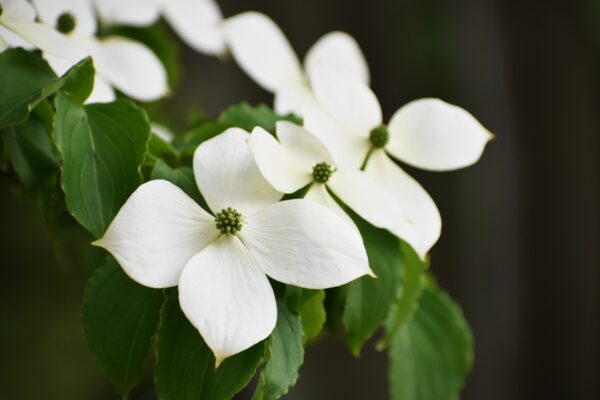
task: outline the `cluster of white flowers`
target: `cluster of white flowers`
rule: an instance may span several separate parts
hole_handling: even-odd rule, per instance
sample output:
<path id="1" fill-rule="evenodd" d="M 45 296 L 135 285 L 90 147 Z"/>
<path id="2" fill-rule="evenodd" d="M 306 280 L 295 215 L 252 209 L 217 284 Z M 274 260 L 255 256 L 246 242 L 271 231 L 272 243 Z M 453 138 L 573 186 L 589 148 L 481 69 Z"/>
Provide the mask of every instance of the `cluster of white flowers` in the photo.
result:
<path id="1" fill-rule="evenodd" d="M 267 276 L 284 283 L 314 289 L 334 287 L 371 273 L 360 233 L 338 200 L 376 227 L 383 228 L 410 244 L 423 259 L 440 236 L 441 218 L 433 200 L 419 184 L 398 166 L 395 159 L 420 168 L 437 171 L 461 168 L 476 163 L 491 135 L 469 112 L 437 99 L 418 99 L 400 108 L 385 125 L 377 98 L 369 87 L 369 68 L 356 41 L 346 33 L 332 32 L 322 37 L 308 52 L 303 67 L 278 25 L 262 13 L 248 12 L 224 20 L 213 0 L 31 0 L 0 0 L 0 52 L 9 46 L 37 47 L 57 73 L 61 73 L 85 56 L 92 56 L 97 72 L 94 90 L 88 102 L 111 101 L 115 96 L 113 87 L 136 100 L 153 100 L 168 94 L 166 74 L 158 58 L 145 46 L 124 37 L 96 38 L 96 21 L 137 26 L 152 24 L 162 15 L 189 46 L 207 54 L 220 55 L 229 51 L 243 70 L 261 86 L 275 95 L 274 108 L 278 113 L 292 112 L 303 118 L 303 127 L 286 121 L 276 124 L 276 138 L 258 126 L 251 134 L 235 127 L 200 145 L 194 155 L 193 166 L 196 183 L 213 214 L 204 210 L 175 185 L 159 179 L 141 185 L 129 198 L 97 245 L 109 251 L 133 280 L 155 289 L 178 286 L 181 308 L 215 354 L 217 364 L 269 336 L 277 320 L 275 297 Z M 280 201 L 285 193 L 295 193 L 306 187 L 304 198 Z"/>

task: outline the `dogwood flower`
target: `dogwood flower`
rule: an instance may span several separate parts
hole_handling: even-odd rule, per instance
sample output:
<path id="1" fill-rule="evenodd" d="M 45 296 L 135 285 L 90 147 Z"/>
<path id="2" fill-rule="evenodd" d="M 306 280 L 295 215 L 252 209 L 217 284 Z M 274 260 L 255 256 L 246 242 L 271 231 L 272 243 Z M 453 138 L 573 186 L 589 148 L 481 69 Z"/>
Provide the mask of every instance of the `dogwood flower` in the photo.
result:
<path id="1" fill-rule="evenodd" d="M 318 203 L 301 199 L 278 202 L 283 195 L 270 186 L 260 173 L 247 142 L 249 133 L 237 128 L 230 128 L 222 134 L 200 145 L 194 155 L 193 165 L 196 182 L 214 216 L 205 211 L 175 185 L 163 180 L 154 180 L 140 186 L 125 203 L 101 239 L 94 243 L 108 250 L 131 278 L 145 286 L 163 288 L 179 285 L 179 299 L 182 310 L 215 354 L 217 367 L 225 358 L 244 350 L 267 337 L 275 326 L 277 313 L 274 295 L 267 276 L 284 283 L 314 289 L 333 287 L 344 284 L 365 274 L 371 274 L 364 245 L 358 232 L 336 214 Z"/>
<path id="2" fill-rule="evenodd" d="M 382 112 L 376 97 L 367 85 L 351 75 L 321 65 L 317 71 L 311 74 L 311 86 L 320 106 L 309 106 L 304 109 L 304 125 L 329 148 L 338 165 L 364 169 L 368 175 L 376 179 L 395 195 L 399 204 L 411 222 L 398 228 L 395 233 L 406 241 L 423 257 L 438 239 L 441 231 L 441 218 L 434 202 L 424 189 L 395 163 L 394 158 L 415 167 L 435 171 L 453 170 L 471 165 L 479 159 L 487 142 L 493 137 L 473 116 L 463 109 L 436 99 L 427 98 L 410 102 L 395 113 L 387 126 L 382 123 Z"/>
<path id="3" fill-rule="evenodd" d="M 86 102 L 110 102 L 116 98 L 113 86 L 130 97 L 142 101 L 154 101 L 168 94 L 167 76 L 164 67 L 156 55 L 145 45 L 124 37 L 113 36 L 105 38 L 96 38 L 95 33 L 97 28 L 91 0 L 33 0 L 41 20 L 50 25 L 54 25 L 76 45 L 93 58 L 96 73 L 93 90 Z M 51 53 L 45 52 L 44 57 L 56 72 L 61 75 L 79 60 L 65 53 Z"/>
<path id="4" fill-rule="evenodd" d="M 217 26 L 223 17 L 219 8 L 214 0 L 95 0 L 96 7 L 102 19 L 106 22 L 118 24 L 138 26 L 146 26 L 155 23 L 162 14 L 179 36 L 192 48 L 203 53 L 213 55 L 219 55 L 225 53 L 225 47 Z"/>
<path id="5" fill-rule="evenodd" d="M 258 84 L 266 90 L 275 94 L 274 108 L 279 113 L 283 114 L 291 112 L 301 115 L 303 105 L 314 101 L 307 78 L 318 65 L 326 65 L 352 74 L 365 83 L 369 82 L 369 70 L 364 57 L 356 41 L 346 33 L 337 31 L 328 33 L 322 37 L 310 48 L 305 57 L 303 70 L 299 60 L 292 47 L 279 27 L 266 15 L 255 12 L 245 12 L 226 19 L 222 24 L 223 36 L 235 60 L 246 73 Z"/>
<path id="6" fill-rule="evenodd" d="M 376 227 L 393 230 L 408 222 L 396 203 L 395 198 L 379 185 L 366 173 L 355 168 L 338 168 L 326 147 L 313 135 L 302 127 L 287 121 L 278 121 L 276 127 L 278 141 L 261 127 L 254 128 L 249 141 L 256 161 L 262 174 L 273 187 L 282 193 L 293 193 L 310 184 L 305 198 L 318 202 L 332 209 L 353 224 L 351 220 L 328 191 L 332 192 L 359 215 Z"/>
<path id="7" fill-rule="evenodd" d="M 38 48 L 50 54 L 69 54 L 69 57 L 82 59 L 85 55 L 77 47 L 73 46 L 65 36 L 61 34 L 51 26 L 41 23 L 35 21 L 36 17 L 35 9 L 25 0 L 0 0 L 0 53 L 9 47 L 22 47 L 28 49 L 33 49 Z"/>

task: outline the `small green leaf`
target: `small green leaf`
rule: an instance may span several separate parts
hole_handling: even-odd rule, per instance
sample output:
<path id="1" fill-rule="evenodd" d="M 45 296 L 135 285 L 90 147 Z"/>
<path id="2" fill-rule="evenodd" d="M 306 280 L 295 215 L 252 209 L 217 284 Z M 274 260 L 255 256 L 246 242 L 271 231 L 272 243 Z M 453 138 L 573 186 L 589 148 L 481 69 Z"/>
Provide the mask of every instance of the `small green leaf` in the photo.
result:
<path id="1" fill-rule="evenodd" d="M 112 103 L 81 106 L 61 92 L 57 95 L 54 139 L 63 159 L 61 184 L 66 196 L 67 208 L 77 221 L 97 238 L 101 237 L 105 230 L 129 195 L 140 185 L 142 178 L 139 169 L 146 151 L 146 144 L 150 136 L 150 127 L 145 112 L 128 100 L 118 100 Z"/>
<path id="2" fill-rule="evenodd" d="M 298 313 L 300 308 L 309 300 L 320 292 L 319 290 L 309 289 L 299 287 L 291 285 L 287 285 L 286 290 L 286 296 L 288 303 L 290 307 L 293 311 Z"/>
<path id="3" fill-rule="evenodd" d="M 164 295 L 162 291 L 141 286 L 127 277 L 115 260 L 109 257 L 104 264 L 97 268 L 89 280 L 84 297 L 82 313 L 82 322 L 89 349 L 94 357 L 106 373 L 119 392 L 126 395 L 141 378 L 144 364 L 149 352 L 152 338 L 157 328 L 160 308 L 164 300 Z"/>
<path id="4" fill-rule="evenodd" d="M 74 84 L 88 85 L 90 68 L 93 76 L 93 67 L 90 59 L 83 60 L 69 71 L 63 77 L 58 78 L 48 64 L 37 54 L 31 53 L 19 48 L 4 50 L 0 55 L 0 106 L 0 129 L 12 125 L 16 125 L 25 121 L 34 107 L 41 101 L 57 92 L 68 81 L 71 94 L 75 93 Z M 80 99 L 86 89 L 78 88 L 76 97 Z M 71 74 L 77 75 L 74 78 Z"/>
<path id="5" fill-rule="evenodd" d="M 315 295 L 311 297 L 299 307 L 299 312 L 304 333 L 304 343 L 307 343 L 316 337 L 321 332 L 326 320 L 326 313 L 324 305 L 325 294 L 325 290 L 319 290 Z"/>
<path id="6" fill-rule="evenodd" d="M 424 272 L 428 266 L 427 262 L 422 261 L 413 249 L 407 243 L 402 243 L 401 248 L 404 262 L 404 266 L 402 275 L 403 283 L 400 297 L 391 314 L 390 318 L 386 324 L 386 335 L 377 345 L 377 349 L 381 351 L 390 346 L 397 333 L 407 322 L 417 308 L 418 302 L 424 282 Z"/>
<path id="7" fill-rule="evenodd" d="M 272 335 L 270 346 L 270 357 L 260 374 L 256 390 L 252 400 L 273 400 L 278 399 L 289 391 L 290 387 L 294 385 L 299 376 L 298 371 L 303 362 L 304 351 L 303 344 L 303 331 L 299 316 L 290 310 L 286 302 L 279 300 L 277 306 L 278 310 L 277 323 Z"/>
<path id="8" fill-rule="evenodd" d="M 251 132 L 255 126 L 260 126 L 271 133 L 275 133 L 275 123 L 280 120 L 285 120 L 297 123 L 302 125 L 302 120 L 298 117 L 292 114 L 282 116 L 278 115 L 269 107 L 263 104 L 254 107 L 244 102 L 237 105 L 232 106 L 222 112 L 218 119 L 220 122 L 227 123 L 245 130 Z"/>
<path id="9" fill-rule="evenodd" d="M 201 123 L 190 130 L 183 135 L 182 139 L 177 138 L 175 142 L 176 147 L 183 155 L 192 155 L 198 146 L 205 141 L 210 139 L 216 136 L 234 125 L 228 123 L 210 121 Z"/>
<path id="10" fill-rule="evenodd" d="M 43 90 L 57 79 L 56 75 L 46 62 L 38 55 L 26 51 L 20 48 L 6 50 L 0 53 L 0 97 L 0 128 L 24 122 L 37 103 L 43 99 L 42 94 Z"/>
<path id="11" fill-rule="evenodd" d="M 389 350 L 390 362 L 389 378 L 390 382 L 390 392 L 392 400 L 452 400 L 457 399 L 473 361 L 473 344 L 471 332 L 459 307 L 440 289 L 429 284 L 423 290 L 417 310 L 405 326 L 398 332 Z"/>
<path id="12" fill-rule="evenodd" d="M 64 80 L 63 89 L 66 94 L 72 98 L 76 102 L 82 104 L 88 98 L 92 91 L 94 86 L 94 78 L 95 72 L 93 63 L 91 59 L 86 59 L 69 70 L 62 79 Z"/>
<path id="13" fill-rule="evenodd" d="M 172 144 L 166 141 L 157 135 L 153 133 L 150 138 L 148 145 L 148 150 L 144 164 L 147 165 L 152 165 L 157 162 L 157 160 L 162 158 L 170 163 L 176 163 L 179 157 L 179 153 L 177 149 L 174 148 Z"/>
<path id="14" fill-rule="evenodd" d="M 5 128 L 1 133 L 7 149 L 11 163 L 19 178 L 23 189 L 43 207 L 56 188 L 56 176 L 59 164 L 57 156 L 53 152 L 52 143 L 43 123 L 37 117 L 30 117 L 25 123 Z"/>
<path id="15" fill-rule="evenodd" d="M 363 238 L 367 252 L 370 266 L 379 278 L 363 277 L 349 284 L 343 318 L 346 329 L 346 342 L 355 356 L 359 355 L 362 346 L 386 320 L 398 296 L 402 280 L 402 256 L 400 244 L 397 238 L 388 232 L 374 227 L 355 216 L 355 220 Z"/>
<path id="16" fill-rule="evenodd" d="M 238 392 L 249 383 L 257 368 L 263 361 L 265 353 L 265 343 L 261 342 L 245 351 L 226 359 L 215 371 L 215 359 L 213 354 L 203 341 L 199 333 L 186 318 L 179 307 L 176 290 L 170 290 L 168 294 L 168 300 L 161 313 L 161 323 L 157 334 L 156 345 L 157 364 L 155 365 L 154 374 L 156 389 L 159 398 L 163 400 L 193 400 L 202 399 L 213 400 L 230 399 Z"/>
<path id="17" fill-rule="evenodd" d="M 184 166 L 176 168 L 172 168 L 165 162 L 159 159 L 152 170 L 151 179 L 162 179 L 170 182 L 177 186 L 204 208 L 205 210 L 209 210 L 209 209 L 199 191 L 195 181 L 192 168 Z"/>

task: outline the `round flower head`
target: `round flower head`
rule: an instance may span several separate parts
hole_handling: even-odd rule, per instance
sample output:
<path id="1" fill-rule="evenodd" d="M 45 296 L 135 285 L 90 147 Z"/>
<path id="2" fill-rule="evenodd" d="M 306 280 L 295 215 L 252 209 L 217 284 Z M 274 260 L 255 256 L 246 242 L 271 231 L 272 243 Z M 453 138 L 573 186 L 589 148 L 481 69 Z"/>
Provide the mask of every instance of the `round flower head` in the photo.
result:
<path id="1" fill-rule="evenodd" d="M 344 203 L 374 226 L 390 230 L 398 228 L 407 223 L 407 218 L 395 198 L 373 179 L 364 172 L 356 168 L 338 168 L 326 147 L 313 135 L 302 127 L 286 121 L 280 121 L 276 123 L 277 139 L 260 127 L 255 128 L 249 142 L 260 170 L 269 183 L 278 190 L 285 193 L 293 193 L 304 187 L 309 185 L 305 198 L 318 202 L 330 208 L 352 224 L 351 220 L 330 194 L 331 191 Z"/>
<path id="2" fill-rule="evenodd" d="M 88 55 L 92 56 L 96 72 L 93 91 L 86 102 L 112 102 L 116 97 L 113 87 L 121 91 L 128 96 L 137 100 L 146 101 L 156 100 L 166 95 L 168 91 L 166 71 L 157 56 L 146 46 L 133 40 L 124 37 L 112 36 L 100 39 L 95 37 L 97 27 L 93 7 L 91 0 L 33 0 L 40 19 L 47 24 L 55 26 L 68 37 L 69 42 L 83 51 Z M 64 52 L 52 53 L 45 52 L 44 56 L 57 74 L 61 75 L 80 59 Z"/>
<path id="3" fill-rule="evenodd" d="M 194 173 L 199 189 L 214 215 L 209 214 L 177 187 L 167 181 L 157 180 L 143 184 L 131 195 L 105 233 L 95 244 L 108 250 L 132 279 L 148 287 L 161 288 L 179 285 L 179 297 L 181 308 L 215 354 L 217 365 L 225 358 L 242 351 L 266 338 L 274 328 L 277 316 L 275 298 L 267 276 L 284 283 L 306 288 L 317 289 L 338 286 L 371 272 L 361 237 L 351 225 L 327 208 L 311 201 L 301 200 L 278 201 L 283 196 L 262 177 L 246 142 L 250 134 L 240 129 L 232 128 L 199 146 L 194 155 Z"/>
<path id="4" fill-rule="evenodd" d="M 422 99 L 411 102 L 398 110 L 387 125 L 383 124 L 381 109 L 376 97 L 368 86 L 352 75 L 324 66 L 317 66 L 311 74 L 311 84 L 317 103 L 306 105 L 303 113 L 305 126 L 321 140 L 331 152 L 338 166 L 364 169 L 367 174 L 383 185 L 394 195 L 410 222 L 393 231 L 408 243 L 423 257 L 438 239 L 441 229 L 441 218 L 433 201 L 423 188 L 392 160 L 397 159 L 415 167 L 437 171 L 451 170 L 468 166 L 476 162 L 480 157 L 486 144 L 492 136 L 471 114 L 461 108 L 436 99 Z"/>
<path id="5" fill-rule="evenodd" d="M 50 54 L 67 54 L 72 58 L 79 60 L 85 57 L 85 52 L 81 49 L 72 43 L 63 35 L 55 29 L 55 23 L 47 24 L 36 22 L 36 14 L 35 10 L 27 0 L 0 0 L 0 52 L 9 47 L 23 47 L 27 49 L 32 49 L 37 48 Z"/>

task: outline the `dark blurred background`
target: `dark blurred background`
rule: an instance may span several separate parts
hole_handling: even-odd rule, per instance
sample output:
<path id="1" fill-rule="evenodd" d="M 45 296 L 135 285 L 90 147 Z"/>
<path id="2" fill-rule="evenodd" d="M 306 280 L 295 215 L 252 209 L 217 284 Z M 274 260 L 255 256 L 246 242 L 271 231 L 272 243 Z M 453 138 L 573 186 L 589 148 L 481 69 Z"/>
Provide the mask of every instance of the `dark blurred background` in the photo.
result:
<path id="1" fill-rule="evenodd" d="M 422 0 L 371 0 L 363 2 L 336 0 L 241 1 L 221 0 L 225 16 L 252 9 L 267 13 L 282 27 L 300 56 L 325 32 L 343 29 L 356 37 L 367 57 L 371 70 L 373 88 L 381 101 L 386 119 L 402 104 L 416 98 L 434 96 L 465 107 L 496 135 L 478 165 L 451 173 L 430 173 L 409 169 L 437 201 L 444 220 L 443 236 L 432 252 L 432 268 L 441 285 L 461 304 L 476 336 L 476 362 L 461 398 L 469 400 L 544 399 L 600 399 L 600 43 L 600 1 Z M 6 399 L 113 399 L 116 395 L 87 352 L 79 321 L 79 312 L 86 271 L 72 260 L 80 260 L 60 242 L 53 241 L 36 206 L 15 192 L 9 182 L 0 181 L 0 243 L 2 286 L 0 293 L 0 386 Z M 370 342 L 360 360 L 353 359 L 340 340 L 330 339 L 308 349 L 298 385 L 290 392 L 289 399 L 386 399 L 386 356 L 374 351 Z M 242 100 L 271 104 L 272 97 L 258 88 L 232 61 L 221 61 L 183 49 L 184 80 L 167 106 L 181 121 L 192 105 L 215 117 L 224 107 Z M 151 398 L 149 378 L 134 394 L 134 398 Z"/>

